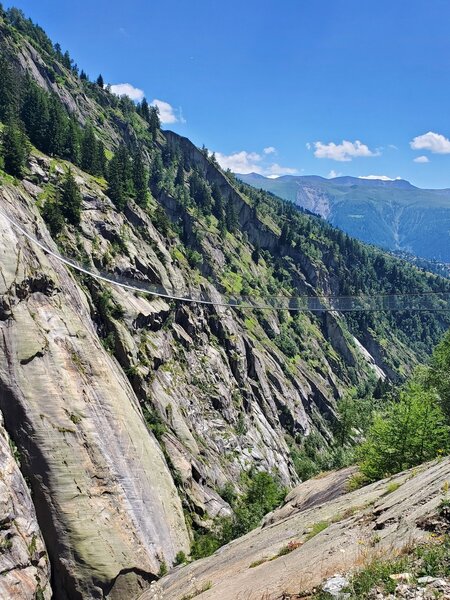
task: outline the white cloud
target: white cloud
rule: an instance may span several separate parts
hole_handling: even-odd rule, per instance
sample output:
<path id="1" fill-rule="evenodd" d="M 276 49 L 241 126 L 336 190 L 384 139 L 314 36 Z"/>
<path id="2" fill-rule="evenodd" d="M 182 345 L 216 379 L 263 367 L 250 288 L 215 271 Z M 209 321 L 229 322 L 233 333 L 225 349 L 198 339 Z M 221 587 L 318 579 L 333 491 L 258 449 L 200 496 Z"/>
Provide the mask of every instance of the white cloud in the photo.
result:
<path id="1" fill-rule="evenodd" d="M 422 155 L 413 159 L 415 163 L 429 163 L 430 161 L 428 157 L 424 155 Z"/>
<path id="2" fill-rule="evenodd" d="M 224 169 L 228 169 L 236 173 L 245 174 L 253 172 L 273 178 L 288 174 L 293 175 L 298 173 L 297 169 L 288 167 L 284 167 L 276 163 L 267 163 L 266 155 L 255 152 L 248 152 L 244 150 L 227 155 L 219 152 L 215 152 L 216 158 L 220 166 Z"/>
<path id="3" fill-rule="evenodd" d="M 272 146 L 270 146 L 265 148 L 264 149 L 263 151 L 265 155 L 274 154 L 276 153 L 276 148 Z"/>
<path id="4" fill-rule="evenodd" d="M 415 150 L 428 150 L 433 153 L 444 154 L 450 154 L 450 140 L 441 134 L 429 131 L 428 133 L 415 137 L 410 143 L 411 148 Z"/>
<path id="5" fill-rule="evenodd" d="M 298 173 L 298 170 L 294 168 L 284 167 L 276 163 L 269 165 L 265 170 L 265 174 L 269 177 L 278 177 L 284 175 L 294 175 Z"/>
<path id="6" fill-rule="evenodd" d="M 370 175 L 366 176 L 358 176 L 359 179 L 373 180 L 390 181 L 401 180 L 401 177 L 390 178 L 390 177 L 383 175 Z"/>
<path id="7" fill-rule="evenodd" d="M 334 178 L 339 177 L 343 174 L 339 172 L 338 172 L 333 169 L 334 170 L 331 170 L 327 176 L 327 178 L 331 179 Z"/>
<path id="8" fill-rule="evenodd" d="M 315 151 L 313 155 L 317 158 L 326 158 L 342 162 L 347 162 L 356 157 L 369 157 L 378 156 L 381 154 L 379 150 L 373 151 L 365 144 L 358 140 L 351 142 L 347 140 L 343 140 L 339 145 L 332 142 L 325 144 L 320 141 L 314 142 Z M 310 149 L 311 145 L 307 143 L 307 148 Z"/>
<path id="9" fill-rule="evenodd" d="M 233 172 L 244 174 L 252 172 L 262 174 L 263 169 L 259 163 L 262 158 L 260 155 L 254 152 L 242 151 L 227 155 L 217 152 L 215 154 L 216 158 L 220 166 L 224 169 L 229 169 Z"/>
<path id="10" fill-rule="evenodd" d="M 144 97 L 144 91 L 128 83 L 122 83 L 120 84 L 114 84 L 110 86 L 111 92 L 116 95 L 121 96 L 126 95 L 134 101 L 141 101 Z"/>
<path id="11" fill-rule="evenodd" d="M 176 110 L 167 102 L 158 99 L 154 99 L 150 104 L 159 108 L 159 116 L 162 124 L 170 124 L 178 122 L 185 122 L 181 115 L 176 113 Z"/>

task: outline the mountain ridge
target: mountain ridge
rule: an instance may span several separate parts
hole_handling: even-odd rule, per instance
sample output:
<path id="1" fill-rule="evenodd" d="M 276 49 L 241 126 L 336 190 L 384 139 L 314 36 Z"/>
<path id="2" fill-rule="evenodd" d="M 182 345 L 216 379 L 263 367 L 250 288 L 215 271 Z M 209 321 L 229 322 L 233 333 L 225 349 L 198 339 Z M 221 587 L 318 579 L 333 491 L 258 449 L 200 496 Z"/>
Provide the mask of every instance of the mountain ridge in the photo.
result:
<path id="1" fill-rule="evenodd" d="M 389 181 L 348 177 L 340 177 L 329 179 L 312 176 L 285 176 L 275 179 L 253 174 L 237 175 L 241 180 L 271 192 L 328 220 L 330 223 L 362 241 L 393 251 L 407 252 L 420 258 L 450 263 L 450 189 L 421 189 L 404 180 Z"/>

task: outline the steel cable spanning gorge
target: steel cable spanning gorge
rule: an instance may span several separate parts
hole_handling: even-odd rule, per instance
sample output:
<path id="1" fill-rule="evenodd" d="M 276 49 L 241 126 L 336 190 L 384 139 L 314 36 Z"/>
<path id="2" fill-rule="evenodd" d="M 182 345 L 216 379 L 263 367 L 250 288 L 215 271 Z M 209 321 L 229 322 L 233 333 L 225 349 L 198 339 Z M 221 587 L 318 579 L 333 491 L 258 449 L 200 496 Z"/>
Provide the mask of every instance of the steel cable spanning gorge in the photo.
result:
<path id="1" fill-rule="evenodd" d="M 100 271 L 95 272 L 86 266 L 71 258 L 65 257 L 49 248 L 29 233 L 26 229 L 0 210 L 0 217 L 6 219 L 10 224 L 33 244 L 38 246 L 45 252 L 64 264 L 82 273 L 101 281 L 130 290 L 166 299 L 190 303 L 247 309 L 300 311 L 320 312 L 381 311 L 416 311 L 427 312 L 450 311 L 450 291 L 434 292 L 414 292 L 397 294 L 357 295 L 348 296 L 330 295 L 304 296 L 256 296 L 252 297 L 227 295 L 216 292 L 213 299 L 211 292 L 205 290 L 194 290 L 188 289 L 178 290 L 139 281 L 114 274 Z"/>

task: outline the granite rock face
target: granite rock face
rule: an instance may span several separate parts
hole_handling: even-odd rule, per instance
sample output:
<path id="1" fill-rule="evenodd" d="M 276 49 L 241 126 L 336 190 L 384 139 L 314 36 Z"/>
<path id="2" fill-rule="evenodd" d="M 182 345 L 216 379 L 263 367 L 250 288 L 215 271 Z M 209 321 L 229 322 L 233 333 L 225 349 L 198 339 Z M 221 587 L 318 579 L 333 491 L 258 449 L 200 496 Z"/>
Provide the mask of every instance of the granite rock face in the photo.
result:
<path id="1" fill-rule="evenodd" d="M 0 414 L 0 597 L 13 600 L 34 600 L 39 597 L 43 600 L 49 600 L 52 594 L 50 583 L 50 565 L 44 542 L 37 521 L 35 510 L 29 490 L 13 454 L 14 450 L 10 439 L 3 426 L 3 419 Z"/>
<path id="2" fill-rule="evenodd" d="M 5 220 L 0 219 L 0 293 L 3 303 L 3 315 L 0 321 L 0 405 L 6 424 L 23 456 L 23 469 L 30 479 L 37 513 L 53 566 L 54 591 L 61 597 L 76 598 L 129 597 L 156 576 L 163 562 L 172 563 L 178 550 L 189 551 L 189 541 L 179 498 L 161 449 L 152 434 L 147 430 L 136 396 L 118 364 L 103 348 L 93 326 L 86 296 L 65 268 L 40 250 L 25 243 Z M 41 220 L 16 190 L 2 189 L 1 207 L 32 230 Z M 51 238 L 44 240 L 51 247 Z"/>
<path id="3" fill-rule="evenodd" d="M 334 473 L 300 484 L 288 502 L 292 506 L 293 497 L 298 499 L 316 496 L 314 501 L 310 506 L 299 503 L 298 511 L 284 511 L 282 507 L 272 518 L 271 523 L 259 528 L 221 548 L 212 556 L 176 569 L 139 597 L 139 600 L 178 600 L 191 594 L 197 595 L 202 591 L 201 600 L 235 600 L 240 597 L 249 600 L 276 600 L 305 597 L 307 593 L 338 573 L 348 573 L 373 557 L 392 557 L 415 544 L 432 540 L 432 530 L 428 524 L 432 523 L 443 496 L 442 490 L 450 478 L 450 459 L 446 458 L 405 472 L 349 493 L 342 489 L 340 495 L 330 499 L 330 492 L 337 480 L 349 475 L 348 471 Z"/>

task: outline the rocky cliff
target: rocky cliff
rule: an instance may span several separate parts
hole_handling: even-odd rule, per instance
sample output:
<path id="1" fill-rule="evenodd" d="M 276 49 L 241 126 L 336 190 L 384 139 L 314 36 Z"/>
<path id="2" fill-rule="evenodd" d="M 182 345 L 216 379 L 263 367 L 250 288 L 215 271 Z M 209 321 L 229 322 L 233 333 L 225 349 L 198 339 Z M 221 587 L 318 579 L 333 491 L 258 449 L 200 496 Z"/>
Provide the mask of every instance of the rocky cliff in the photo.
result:
<path id="1" fill-rule="evenodd" d="M 34 506 L 29 490 L 17 463 L 18 452 L 5 430 L 3 424 L 3 420 L 0 420 L 0 576 L 0 598 L 34 600 L 38 598 L 47 600 L 51 598 L 50 575 L 50 564 L 37 520 Z"/>

